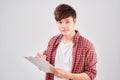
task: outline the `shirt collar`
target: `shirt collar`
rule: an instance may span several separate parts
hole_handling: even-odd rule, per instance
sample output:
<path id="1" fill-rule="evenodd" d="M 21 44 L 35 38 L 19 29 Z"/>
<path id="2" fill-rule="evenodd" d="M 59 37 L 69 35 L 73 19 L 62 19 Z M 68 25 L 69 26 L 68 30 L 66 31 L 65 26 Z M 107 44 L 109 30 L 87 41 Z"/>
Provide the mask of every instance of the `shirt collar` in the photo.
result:
<path id="1" fill-rule="evenodd" d="M 79 34 L 78 30 L 75 30 L 75 34 L 73 40 L 74 43 L 78 42 L 80 34 Z"/>
<path id="2" fill-rule="evenodd" d="M 73 39 L 73 43 L 78 43 L 79 37 L 80 35 L 78 30 L 75 30 L 75 34 Z M 61 40 L 63 35 L 61 34 L 60 34 L 57 39 L 55 45 L 55 46 L 59 44 Z"/>

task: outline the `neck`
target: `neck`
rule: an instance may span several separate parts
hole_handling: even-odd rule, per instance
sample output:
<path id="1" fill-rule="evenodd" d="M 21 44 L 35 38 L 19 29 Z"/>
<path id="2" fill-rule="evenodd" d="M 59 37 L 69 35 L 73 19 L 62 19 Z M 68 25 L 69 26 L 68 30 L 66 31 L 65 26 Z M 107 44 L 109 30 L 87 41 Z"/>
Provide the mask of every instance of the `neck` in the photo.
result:
<path id="1" fill-rule="evenodd" d="M 72 32 L 72 33 L 68 35 L 64 35 L 63 38 L 63 42 L 66 44 L 72 41 L 74 37 L 75 33 L 75 31 Z"/>

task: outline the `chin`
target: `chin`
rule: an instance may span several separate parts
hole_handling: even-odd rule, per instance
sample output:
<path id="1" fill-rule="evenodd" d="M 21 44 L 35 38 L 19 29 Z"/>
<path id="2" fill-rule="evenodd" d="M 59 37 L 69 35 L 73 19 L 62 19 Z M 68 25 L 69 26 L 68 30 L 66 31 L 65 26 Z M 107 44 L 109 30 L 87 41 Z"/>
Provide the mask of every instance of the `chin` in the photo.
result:
<path id="1" fill-rule="evenodd" d="M 67 36 L 65 35 L 69 35 L 70 34 L 66 32 L 62 32 L 62 35 Z"/>

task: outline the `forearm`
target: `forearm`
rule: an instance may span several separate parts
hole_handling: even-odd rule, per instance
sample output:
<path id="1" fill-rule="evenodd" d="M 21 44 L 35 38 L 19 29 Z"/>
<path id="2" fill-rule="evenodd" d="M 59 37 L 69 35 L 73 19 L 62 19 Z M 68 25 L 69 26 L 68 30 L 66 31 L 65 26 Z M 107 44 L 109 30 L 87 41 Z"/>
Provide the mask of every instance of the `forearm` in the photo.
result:
<path id="1" fill-rule="evenodd" d="M 80 74 L 72 73 L 67 73 L 66 76 L 67 79 L 78 80 L 91 80 L 89 76 L 85 73 L 78 73 Z"/>

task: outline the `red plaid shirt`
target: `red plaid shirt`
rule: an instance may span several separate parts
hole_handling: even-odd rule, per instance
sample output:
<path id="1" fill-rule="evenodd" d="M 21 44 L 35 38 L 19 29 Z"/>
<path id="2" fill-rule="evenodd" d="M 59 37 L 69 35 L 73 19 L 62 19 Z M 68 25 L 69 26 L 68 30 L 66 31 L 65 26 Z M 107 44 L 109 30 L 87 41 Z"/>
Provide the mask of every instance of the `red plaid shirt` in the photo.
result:
<path id="1" fill-rule="evenodd" d="M 87 74 L 88 74 L 88 76 L 92 79 L 90 80 L 94 80 L 94 79 L 96 76 L 97 71 L 96 70 L 96 66 L 97 60 L 96 53 L 94 47 L 90 41 L 89 41 L 85 38 L 80 35 L 78 31 L 76 31 L 76 33 L 73 39 L 73 44 L 75 45 L 73 45 L 72 60 L 72 68 L 71 73 L 83 73 L 83 72 Z M 47 50 L 44 51 L 44 53 L 46 56 L 46 60 L 52 64 L 54 67 L 55 63 L 55 59 L 56 51 L 62 37 L 62 34 L 58 35 L 57 35 L 50 39 L 49 43 L 48 44 Z M 50 73 L 46 73 L 46 80 L 53 80 L 54 75 Z"/>

